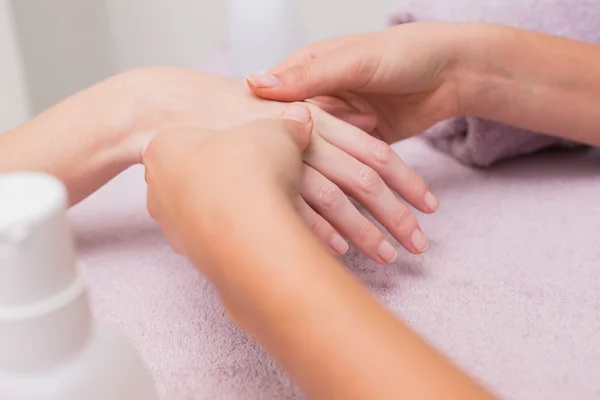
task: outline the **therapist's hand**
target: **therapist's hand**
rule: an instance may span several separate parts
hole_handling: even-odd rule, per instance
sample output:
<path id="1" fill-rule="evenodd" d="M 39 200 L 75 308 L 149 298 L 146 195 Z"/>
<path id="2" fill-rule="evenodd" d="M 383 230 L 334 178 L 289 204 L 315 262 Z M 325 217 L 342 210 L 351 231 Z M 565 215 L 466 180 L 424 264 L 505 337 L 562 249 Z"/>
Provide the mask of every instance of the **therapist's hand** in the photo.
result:
<path id="1" fill-rule="evenodd" d="M 302 167 L 301 152 L 305 150 L 310 141 L 313 122 L 308 107 L 296 104 L 289 107 L 281 119 L 269 119 L 257 120 L 223 132 L 191 127 L 174 128 L 159 134 L 149 143 L 143 155 L 146 181 L 148 185 L 147 206 L 152 217 L 158 222 L 174 250 L 187 256 L 191 252 L 206 254 L 202 246 L 210 246 L 211 241 L 223 234 L 241 232 L 249 235 L 263 228 L 259 226 L 244 226 L 243 213 L 256 212 L 256 206 L 264 209 L 266 218 L 277 208 L 289 206 L 292 210 L 294 200 L 298 197 L 298 185 Z M 190 221 L 190 215 L 198 215 L 203 217 Z"/>
<path id="2" fill-rule="evenodd" d="M 420 253 L 426 249 L 427 242 L 415 216 L 407 206 L 395 196 L 394 191 L 419 210 L 428 213 L 434 212 L 439 205 L 420 176 L 408 167 L 388 145 L 357 128 L 334 117 L 311 104 L 312 117 L 314 122 L 311 141 L 305 153 L 300 192 L 296 205 L 301 217 L 332 254 L 343 254 L 348 248 L 347 239 L 361 251 L 378 263 L 390 263 L 396 256 L 396 250 L 379 229 L 357 210 L 347 195 L 357 200 L 381 223 L 402 246 L 412 253 Z M 140 149 L 158 132 L 184 126 L 193 126 L 213 130 L 225 131 L 255 119 L 281 117 L 289 104 L 261 99 L 253 94 L 243 81 L 179 68 L 162 67 L 134 71 L 122 75 L 122 87 L 135 95 L 136 114 L 132 121 Z"/>
<path id="3" fill-rule="evenodd" d="M 460 46 L 469 46 L 460 40 L 460 33 L 451 24 L 425 23 L 408 23 L 377 32 L 323 41 L 308 45 L 271 70 L 269 75 L 252 74 L 248 76 L 249 85 L 254 92 L 263 98 L 284 101 L 312 100 L 331 113 L 370 132 L 388 143 L 394 142 L 421 132 L 435 123 L 458 113 L 457 89 L 455 85 L 456 61 Z"/>
<path id="4" fill-rule="evenodd" d="M 286 115 L 301 121 L 263 120 L 249 123 L 221 134 L 198 128 L 179 128 L 161 134 L 151 141 L 144 155 L 148 188 L 148 208 L 176 247 L 196 266 L 213 285 L 228 315 L 282 365 L 310 399 L 435 399 L 443 398 L 488 400 L 493 398 L 430 347 L 376 300 L 358 281 L 323 251 L 295 214 L 291 203 L 297 192 L 302 161 L 300 153 L 310 140 L 310 123 L 296 110 Z"/>

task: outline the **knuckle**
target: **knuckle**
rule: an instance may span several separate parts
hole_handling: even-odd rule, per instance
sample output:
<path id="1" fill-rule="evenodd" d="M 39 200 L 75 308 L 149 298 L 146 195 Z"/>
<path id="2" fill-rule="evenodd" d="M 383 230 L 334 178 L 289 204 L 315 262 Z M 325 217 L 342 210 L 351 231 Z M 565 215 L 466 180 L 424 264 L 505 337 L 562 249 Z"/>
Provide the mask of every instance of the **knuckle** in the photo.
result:
<path id="1" fill-rule="evenodd" d="M 375 226 L 368 221 L 365 221 L 358 233 L 358 237 L 360 241 L 368 241 L 371 237 L 372 235 L 377 233 Z"/>
<path id="2" fill-rule="evenodd" d="M 367 195 L 378 195 L 383 188 L 383 182 L 382 180 L 375 170 L 367 166 L 363 166 L 358 170 L 356 183 L 358 190 L 362 192 Z"/>
<path id="3" fill-rule="evenodd" d="M 412 225 L 416 223 L 416 219 L 410 211 L 405 205 L 401 204 L 399 208 L 396 212 L 392 221 L 393 226 L 396 228 L 403 228 Z"/>
<path id="4" fill-rule="evenodd" d="M 425 192 L 425 185 L 418 173 L 413 170 L 409 170 L 404 182 L 407 191 L 412 192 Z"/>
<path id="5" fill-rule="evenodd" d="M 388 165 L 394 155 L 394 153 L 390 146 L 382 141 L 377 139 L 371 139 L 368 147 L 370 151 L 372 157 L 378 165 L 384 166 Z"/>
<path id="6" fill-rule="evenodd" d="M 282 131 L 287 133 L 293 137 L 297 137 L 305 133 L 305 129 L 302 124 L 293 120 L 286 119 L 279 121 L 279 124 L 276 129 L 275 129 L 270 132 L 276 134 L 270 136 L 275 136 Z"/>
<path id="7" fill-rule="evenodd" d="M 371 56 L 371 54 L 362 54 L 352 60 L 346 67 L 344 72 L 345 76 L 353 79 L 358 87 L 362 87 L 367 86 L 372 79 L 377 70 L 379 65 L 379 61 Z"/>
<path id="8" fill-rule="evenodd" d="M 368 60 L 366 57 L 362 56 L 360 57 L 356 57 L 352 62 L 347 64 L 345 68 L 345 73 L 353 77 L 359 78 L 363 76 L 367 72 Z"/>
<path id="9" fill-rule="evenodd" d="M 319 218 L 314 218 L 309 224 L 309 228 L 312 232 L 318 236 L 319 236 L 319 233 L 326 231 L 327 225 L 323 219 Z"/>
<path id="10" fill-rule="evenodd" d="M 338 188 L 333 185 L 329 184 L 322 184 L 317 187 L 317 198 L 320 205 L 326 210 L 330 210 L 338 208 L 342 203 L 346 195 Z"/>
<path id="11" fill-rule="evenodd" d="M 308 81 L 311 74 L 311 70 L 309 65 L 305 64 L 299 64 L 289 68 L 285 73 L 285 77 L 286 83 L 292 85 L 296 85 L 301 84 Z"/>

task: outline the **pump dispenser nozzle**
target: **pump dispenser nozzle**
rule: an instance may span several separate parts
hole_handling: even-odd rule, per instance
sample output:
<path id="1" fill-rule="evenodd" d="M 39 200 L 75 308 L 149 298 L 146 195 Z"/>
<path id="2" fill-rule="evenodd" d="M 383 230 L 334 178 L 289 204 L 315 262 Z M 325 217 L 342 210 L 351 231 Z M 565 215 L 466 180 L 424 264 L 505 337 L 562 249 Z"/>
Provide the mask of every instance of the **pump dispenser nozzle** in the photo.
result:
<path id="1" fill-rule="evenodd" d="M 73 242 L 66 213 L 67 197 L 65 188 L 59 180 L 49 175 L 38 173 L 13 173 L 0 176 L 0 371 L 21 372 L 44 369 L 77 351 L 83 344 L 88 333 L 91 317 L 85 295 L 84 286 L 77 268 Z M 45 333 L 39 336 L 40 328 Z"/>
<path id="2" fill-rule="evenodd" d="M 0 399 L 39 400 L 155 400 L 156 394 L 152 378 L 135 348 L 119 330 L 103 322 L 94 320 L 86 294 L 86 289 L 77 262 L 67 214 L 67 196 L 65 187 L 57 178 L 39 173 L 13 173 L 0 176 Z"/>

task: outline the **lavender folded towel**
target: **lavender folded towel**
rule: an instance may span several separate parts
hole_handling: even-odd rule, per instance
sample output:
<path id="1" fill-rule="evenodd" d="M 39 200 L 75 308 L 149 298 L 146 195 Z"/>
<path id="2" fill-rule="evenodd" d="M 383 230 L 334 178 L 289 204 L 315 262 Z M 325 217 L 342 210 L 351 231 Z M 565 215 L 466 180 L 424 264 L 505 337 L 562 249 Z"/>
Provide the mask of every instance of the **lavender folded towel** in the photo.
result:
<path id="1" fill-rule="evenodd" d="M 429 251 L 420 258 L 401 251 L 394 266 L 378 266 L 353 249 L 342 260 L 379 300 L 470 374 L 479 379 L 503 399 L 548 400 L 600 400 L 600 343 L 599 238 L 600 212 L 596 200 L 600 197 L 599 154 L 549 154 L 483 171 L 474 170 L 436 152 L 415 137 L 394 145 L 406 163 L 422 174 L 444 204 L 435 217 L 421 216 L 420 223 L 432 242 Z M 185 259 L 172 253 L 166 241 L 145 210 L 146 190 L 143 167 L 134 167 L 71 211 L 79 252 L 90 286 L 95 315 L 120 326 L 137 346 L 154 374 L 162 400 L 301 400 L 306 399 L 258 344 L 230 323 L 212 287 Z"/>
<path id="2" fill-rule="evenodd" d="M 557 35 L 573 39 L 600 44 L 600 3 L 596 0 L 513 0 L 491 1 L 467 0 L 403 0 L 397 11 L 391 14 L 389 20 L 390 25 L 394 25 L 417 21 L 476 22 L 495 23 Z M 427 131 L 424 135 L 434 147 L 453 156 L 462 163 L 479 166 L 488 166 L 502 159 L 531 153 L 554 146 L 570 147 L 576 144 L 548 136 L 477 118 L 460 117 L 441 122 Z"/>

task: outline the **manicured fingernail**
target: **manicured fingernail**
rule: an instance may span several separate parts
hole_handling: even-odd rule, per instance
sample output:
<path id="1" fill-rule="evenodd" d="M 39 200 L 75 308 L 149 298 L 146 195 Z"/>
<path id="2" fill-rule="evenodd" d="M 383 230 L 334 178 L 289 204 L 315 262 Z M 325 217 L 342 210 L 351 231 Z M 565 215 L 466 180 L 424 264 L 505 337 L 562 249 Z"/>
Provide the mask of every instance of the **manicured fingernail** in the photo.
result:
<path id="1" fill-rule="evenodd" d="M 428 191 L 425 195 L 424 200 L 426 204 L 432 211 L 436 211 L 439 207 L 439 203 L 435 196 L 430 192 Z"/>
<path id="2" fill-rule="evenodd" d="M 423 233 L 418 229 L 416 230 L 415 230 L 411 236 L 411 241 L 416 250 L 420 253 L 424 252 L 428 248 L 429 244 L 427 239 Z"/>
<path id="3" fill-rule="evenodd" d="M 289 105 L 287 109 L 284 114 L 284 118 L 296 121 L 305 124 L 309 122 L 311 117 L 310 111 L 308 107 L 304 105 L 296 103 L 292 103 L 294 104 Z"/>
<path id="4" fill-rule="evenodd" d="M 267 74 L 249 74 L 246 78 L 254 87 L 259 88 L 271 88 L 276 87 L 279 83 L 278 78 L 273 75 Z"/>
<path id="5" fill-rule="evenodd" d="M 336 233 L 334 234 L 333 234 L 330 241 L 330 245 L 332 249 L 336 252 L 341 255 L 346 253 L 348 251 L 349 247 L 348 243 L 338 234 Z"/>
<path id="6" fill-rule="evenodd" d="M 397 252 L 395 248 L 388 242 L 386 241 L 382 241 L 379 246 L 378 249 L 378 254 L 383 260 L 384 261 L 388 263 L 392 263 L 396 258 L 397 256 Z"/>

